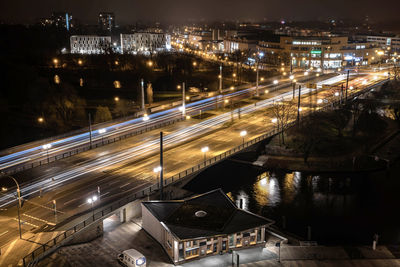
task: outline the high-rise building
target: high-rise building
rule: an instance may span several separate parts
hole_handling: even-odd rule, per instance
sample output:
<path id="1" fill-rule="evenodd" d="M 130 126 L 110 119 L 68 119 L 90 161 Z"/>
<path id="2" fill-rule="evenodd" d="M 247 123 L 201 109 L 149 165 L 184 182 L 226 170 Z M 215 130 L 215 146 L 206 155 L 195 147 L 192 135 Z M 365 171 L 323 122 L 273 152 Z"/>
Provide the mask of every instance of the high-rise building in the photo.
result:
<path id="1" fill-rule="evenodd" d="M 102 30 L 112 31 L 115 27 L 115 16 L 113 12 L 100 12 L 99 15 L 98 19 L 99 25 Z"/>
<path id="2" fill-rule="evenodd" d="M 72 26 L 72 14 L 65 12 L 54 12 L 51 18 L 52 24 L 58 27 L 63 27 L 67 29 L 69 31 Z"/>

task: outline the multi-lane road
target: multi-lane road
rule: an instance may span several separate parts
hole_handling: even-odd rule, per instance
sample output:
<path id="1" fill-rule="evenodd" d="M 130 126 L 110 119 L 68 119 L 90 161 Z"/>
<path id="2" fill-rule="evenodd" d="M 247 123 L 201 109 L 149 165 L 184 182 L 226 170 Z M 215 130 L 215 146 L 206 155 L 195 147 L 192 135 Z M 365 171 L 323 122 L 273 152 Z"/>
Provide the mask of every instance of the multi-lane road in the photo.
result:
<path id="1" fill-rule="evenodd" d="M 154 182 L 155 176 L 152 172 L 153 167 L 158 165 L 155 155 L 159 149 L 159 141 L 157 131 L 153 131 L 146 134 L 135 136 L 125 141 L 86 152 L 73 158 L 37 168 L 21 174 L 17 179 L 28 175 L 33 182 L 23 184 L 21 188 L 22 196 L 28 200 L 25 204 L 23 212 L 24 230 L 44 224 L 52 225 L 80 211 L 90 208 L 85 199 L 91 195 L 97 193 L 97 186 L 101 189 L 100 196 L 102 200 L 138 190 Z M 220 153 L 235 145 L 241 139 L 234 129 L 221 129 L 222 126 L 233 119 L 237 121 L 239 114 L 239 108 L 235 109 L 215 112 L 214 116 L 201 120 L 187 120 L 163 129 L 166 133 L 164 141 L 166 149 L 174 147 L 165 153 L 169 161 L 167 175 L 189 167 L 201 161 L 202 157 L 200 150 L 203 143 L 212 147 L 212 153 Z M 277 91 L 266 94 L 257 102 L 240 107 L 240 115 L 255 114 L 259 111 L 265 109 L 283 98 L 292 98 L 292 88 L 286 79 L 286 85 L 282 85 Z M 3 223 L 0 232 L 9 238 L 17 234 L 16 210 L 9 207 L 16 201 L 12 194 L 0 196 L 0 205 L 4 209 L 0 214 Z M 211 98 L 191 103 L 186 106 L 186 114 L 197 114 L 199 110 L 215 108 L 217 100 L 222 106 L 225 101 L 235 97 L 243 98 L 253 93 L 256 88 L 249 88 L 241 91 L 226 93 L 223 98 Z M 253 115 L 250 120 L 244 119 L 234 126 L 238 129 L 247 128 L 250 137 L 255 137 L 267 129 L 273 127 L 270 121 L 265 122 L 265 115 Z M 385 78 L 384 75 L 367 73 L 351 77 L 350 85 L 356 90 Z M 81 142 L 87 142 L 87 133 L 80 135 L 60 140 L 52 144 L 53 149 L 67 149 Z M 40 148 L 33 148 L 10 155 L 4 162 L 13 162 L 28 157 L 43 156 Z M 106 128 L 110 135 L 114 131 L 128 131 L 128 127 L 143 127 L 144 122 L 141 118 Z M 169 119 L 173 116 L 183 116 L 178 107 L 169 110 L 149 115 L 151 121 Z M 346 79 L 346 74 L 340 74 L 330 78 L 318 77 L 318 88 L 323 84 L 335 84 Z M 320 96 L 327 100 L 338 96 L 325 94 L 319 89 Z M 57 204 L 56 216 L 54 216 L 52 203 L 55 199 Z M 300 91 L 306 97 L 311 89 L 305 88 Z"/>

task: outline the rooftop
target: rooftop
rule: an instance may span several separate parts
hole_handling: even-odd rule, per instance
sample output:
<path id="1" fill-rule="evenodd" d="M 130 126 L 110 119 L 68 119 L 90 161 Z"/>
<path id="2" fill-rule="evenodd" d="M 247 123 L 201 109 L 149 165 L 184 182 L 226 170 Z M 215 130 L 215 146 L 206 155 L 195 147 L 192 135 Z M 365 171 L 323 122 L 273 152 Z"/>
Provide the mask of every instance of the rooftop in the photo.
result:
<path id="1" fill-rule="evenodd" d="M 273 221 L 244 210 L 238 208 L 220 188 L 212 191 L 193 197 L 187 199 L 174 201 L 153 201 L 141 203 L 161 222 L 162 222 L 181 240 L 193 238 L 211 236 L 221 234 L 229 234 L 245 230 L 264 225 L 271 225 Z"/>

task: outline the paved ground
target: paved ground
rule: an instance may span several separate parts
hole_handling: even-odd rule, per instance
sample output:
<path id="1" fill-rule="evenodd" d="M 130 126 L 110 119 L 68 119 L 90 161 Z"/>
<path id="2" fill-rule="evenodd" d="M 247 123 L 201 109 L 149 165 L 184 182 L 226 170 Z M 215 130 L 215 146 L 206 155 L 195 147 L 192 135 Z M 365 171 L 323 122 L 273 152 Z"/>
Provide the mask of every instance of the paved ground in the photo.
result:
<path id="1" fill-rule="evenodd" d="M 105 221 L 105 233 L 102 237 L 85 244 L 75 245 L 61 248 L 55 253 L 38 264 L 38 266 L 58 266 L 62 267 L 77 266 L 120 266 L 116 260 L 117 254 L 126 249 L 134 248 L 143 253 L 147 259 L 148 267 L 170 267 L 174 266 L 170 261 L 168 257 L 159 244 L 140 228 L 140 221 L 120 224 L 115 217 Z M 307 246 L 292 246 L 284 245 L 281 249 L 281 263 L 278 263 L 278 248 L 267 245 L 265 248 L 261 247 L 257 247 L 236 251 L 240 256 L 240 266 L 247 267 L 272 266 L 291 266 L 296 267 L 333 266 L 348 267 L 364 266 L 368 267 L 389 266 L 400 266 L 400 260 L 394 258 L 390 251 L 384 246 L 380 246 L 374 251 L 369 247 L 353 247 L 352 251 L 357 250 L 359 259 L 351 259 L 347 249 L 341 247 Z M 222 254 L 208 257 L 183 264 L 181 267 L 218 267 L 231 266 L 232 258 L 232 254 Z"/>

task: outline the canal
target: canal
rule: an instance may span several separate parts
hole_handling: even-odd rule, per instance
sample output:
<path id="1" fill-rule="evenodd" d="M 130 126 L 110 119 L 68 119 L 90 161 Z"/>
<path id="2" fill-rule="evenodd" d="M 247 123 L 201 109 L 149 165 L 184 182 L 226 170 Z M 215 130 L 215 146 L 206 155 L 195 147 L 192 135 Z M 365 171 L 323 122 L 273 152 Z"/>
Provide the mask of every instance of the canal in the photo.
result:
<path id="1" fill-rule="evenodd" d="M 241 202 L 244 209 L 274 220 L 277 227 L 301 237 L 306 241 L 308 234 L 308 227 L 311 227 L 311 240 L 316 241 L 320 244 L 332 245 L 341 244 L 371 244 L 374 234 L 379 234 L 379 243 L 392 244 L 400 244 L 400 174 L 400 163 L 393 165 L 390 170 L 372 173 L 323 173 L 317 174 L 297 172 L 289 172 L 281 170 L 263 170 L 257 167 L 229 160 L 227 160 L 203 172 L 184 187 L 195 193 L 202 193 L 220 187 L 239 206 Z"/>

